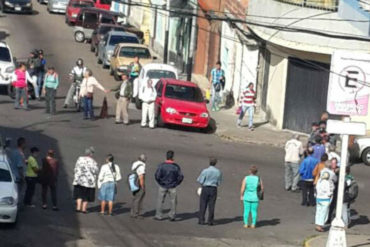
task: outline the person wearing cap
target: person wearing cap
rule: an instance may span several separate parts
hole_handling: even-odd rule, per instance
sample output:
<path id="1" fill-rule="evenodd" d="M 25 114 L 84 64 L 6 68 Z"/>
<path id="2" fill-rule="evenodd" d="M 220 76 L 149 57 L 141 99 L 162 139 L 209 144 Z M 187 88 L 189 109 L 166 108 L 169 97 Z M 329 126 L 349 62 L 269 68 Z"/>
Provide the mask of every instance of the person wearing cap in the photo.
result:
<path id="1" fill-rule="evenodd" d="M 152 80 L 148 78 L 146 84 L 142 86 L 140 95 L 140 99 L 142 100 L 142 116 L 141 127 L 146 127 L 148 119 L 149 119 L 149 128 L 153 129 L 155 126 L 155 101 L 157 97 L 157 92 L 153 85 L 153 81 Z"/>
<path id="2" fill-rule="evenodd" d="M 42 161 L 42 168 L 40 177 L 40 181 L 42 185 L 42 207 L 43 209 L 47 209 L 47 193 L 48 189 L 50 189 L 52 202 L 53 206 L 52 208 L 55 212 L 56 211 L 58 210 L 57 205 L 57 195 L 56 191 L 57 179 L 59 171 L 59 164 L 57 159 L 55 159 L 55 154 L 54 150 L 49 149 L 51 150 L 48 150 L 47 155 Z"/>
<path id="3" fill-rule="evenodd" d="M 24 204 L 29 207 L 35 207 L 35 206 L 32 202 L 32 198 L 33 198 L 37 182 L 39 170 L 39 166 L 37 160 L 37 158 L 39 154 L 39 150 L 37 147 L 33 147 L 30 149 L 31 153 L 27 161 L 26 174 L 25 173 L 26 186 L 26 190 L 24 198 Z"/>
<path id="4" fill-rule="evenodd" d="M 315 225 L 316 225 L 315 230 L 320 232 L 324 231 L 323 227 L 328 218 L 329 208 L 332 198 L 334 189 L 334 185 L 332 179 L 331 181 L 329 172 L 325 171 L 321 173 L 321 174 L 316 186 L 316 204 Z"/>
<path id="5" fill-rule="evenodd" d="M 87 213 L 87 206 L 88 202 L 94 202 L 95 198 L 95 189 L 96 185 L 97 177 L 99 170 L 97 162 L 93 159 L 93 155 L 95 151 L 94 147 L 90 147 L 85 150 L 85 155 L 78 158 L 74 170 L 74 175 L 73 184 L 74 188 L 73 193 L 73 197 L 76 201 L 76 212 Z"/>
<path id="6" fill-rule="evenodd" d="M 304 206 L 315 206 L 314 189 L 313 181 L 314 183 L 313 171 L 319 162 L 319 160 L 312 156 L 314 151 L 312 147 L 309 147 L 307 151 L 308 151 L 308 156 L 302 161 L 300 165 L 299 172 L 301 179 L 302 187 L 301 185 L 302 191 L 302 201 L 301 205 Z"/>
<path id="7" fill-rule="evenodd" d="M 133 92 L 132 83 L 128 80 L 128 76 L 127 73 L 123 73 L 121 77 L 122 78 L 122 82 L 115 87 L 111 89 L 111 91 L 116 93 L 117 102 L 116 107 L 115 123 L 117 124 L 121 124 L 122 122 L 126 125 L 129 124 L 129 118 L 128 109 L 131 97 Z"/>
<path id="8" fill-rule="evenodd" d="M 136 218 L 140 217 L 142 206 L 143 201 L 145 194 L 145 178 L 146 162 L 147 158 L 145 154 L 141 154 L 138 159 L 138 160 L 133 163 L 131 169 L 132 172 L 136 172 L 136 173 L 138 177 L 140 187 L 138 191 L 132 193 L 131 212 L 131 216 L 132 218 Z"/>
<path id="9" fill-rule="evenodd" d="M 298 174 L 299 167 L 299 163 L 304 151 L 303 146 L 301 141 L 299 141 L 299 135 L 295 134 L 291 139 L 286 142 L 285 147 L 285 190 L 289 191 L 296 192 L 298 189 L 297 185 L 299 181 L 299 172 Z"/>

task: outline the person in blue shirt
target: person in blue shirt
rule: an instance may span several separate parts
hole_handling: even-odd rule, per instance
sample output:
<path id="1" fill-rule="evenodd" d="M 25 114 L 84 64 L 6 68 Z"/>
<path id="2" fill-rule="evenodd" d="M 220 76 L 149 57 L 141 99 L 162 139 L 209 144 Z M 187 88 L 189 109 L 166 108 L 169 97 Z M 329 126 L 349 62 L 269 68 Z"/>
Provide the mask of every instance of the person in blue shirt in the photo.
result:
<path id="1" fill-rule="evenodd" d="M 9 159 L 12 172 L 14 177 L 15 177 L 15 181 L 17 184 L 19 198 L 24 184 L 24 180 L 26 168 L 26 159 L 24 153 L 26 145 L 26 139 L 22 137 L 19 137 L 17 141 L 17 148 L 11 151 Z"/>
<path id="2" fill-rule="evenodd" d="M 211 101 L 212 107 L 212 111 L 218 111 L 220 110 L 219 105 L 221 101 L 221 95 L 220 95 L 222 88 L 222 82 L 224 82 L 225 78 L 225 73 L 223 69 L 221 69 L 221 63 L 219 60 L 216 64 L 216 67 L 211 70 L 211 77 L 210 79 L 211 85 L 210 89 L 212 90 L 212 96 Z"/>
<path id="3" fill-rule="evenodd" d="M 210 159 L 210 166 L 202 171 L 197 180 L 201 184 L 202 188 L 200 196 L 200 201 L 199 220 L 198 224 L 203 225 L 205 224 L 205 213 L 208 206 L 208 225 L 214 225 L 214 213 L 217 196 L 217 187 L 221 184 L 222 180 L 222 172 L 214 166 L 217 164 L 217 159 L 212 157 Z"/>
<path id="4" fill-rule="evenodd" d="M 299 173 L 301 177 L 302 191 L 302 201 L 301 205 L 304 206 L 315 206 L 314 187 L 313 183 L 314 179 L 313 175 L 313 171 L 318 163 L 320 161 L 313 156 L 314 150 L 311 146 L 308 149 L 308 156 L 304 159 L 300 165 Z"/>
<path id="5" fill-rule="evenodd" d="M 315 139 L 315 143 L 316 143 L 313 147 L 313 152 L 312 156 L 318 160 L 321 160 L 322 155 L 326 153 L 326 149 L 324 144 L 322 144 L 322 137 L 320 136 L 316 136 Z"/>

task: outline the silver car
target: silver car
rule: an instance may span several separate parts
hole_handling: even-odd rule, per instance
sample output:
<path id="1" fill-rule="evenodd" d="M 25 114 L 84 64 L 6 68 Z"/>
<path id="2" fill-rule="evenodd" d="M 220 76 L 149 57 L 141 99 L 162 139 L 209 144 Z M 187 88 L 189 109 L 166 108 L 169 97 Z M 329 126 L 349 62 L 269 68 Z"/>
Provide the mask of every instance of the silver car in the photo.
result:
<path id="1" fill-rule="evenodd" d="M 68 0 L 48 0 L 47 9 L 48 12 L 51 13 L 66 13 L 66 9 L 68 4 Z"/>
<path id="2" fill-rule="evenodd" d="M 361 159 L 364 163 L 366 165 L 370 166 L 370 136 L 362 136 L 360 137 L 355 137 L 354 142 L 354 144 L 351 149 L 350 147 L 351 160 Z"/>
<path id="3" fill-rule="evenodd" d="M 120 31 L 109 31 L 99 43 L 97 48 L 98 50 L 98 64 L 102 63 L 103 64 L 103 68 L 106 68 L 110 66 L 110 60 L 113 53 L 113 51 L 116 45 L 120 43 L 134 43 L 138 44 L 139 40 L 136 35 L 131 33 Z"/>

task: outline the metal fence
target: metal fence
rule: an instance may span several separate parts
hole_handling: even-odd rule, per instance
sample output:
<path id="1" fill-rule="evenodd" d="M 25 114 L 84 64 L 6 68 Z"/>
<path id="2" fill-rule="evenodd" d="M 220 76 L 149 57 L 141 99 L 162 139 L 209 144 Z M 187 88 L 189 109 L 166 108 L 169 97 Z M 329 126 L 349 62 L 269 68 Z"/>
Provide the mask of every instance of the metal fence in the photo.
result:
<path id="1" fill-rule="evenodd" d="M 274 0 L 277 1 L 286 3 L 300 6 L 304 7 L 320 9 L 333 11 L 337 11 L 338 5 L 338 0 Z"/>

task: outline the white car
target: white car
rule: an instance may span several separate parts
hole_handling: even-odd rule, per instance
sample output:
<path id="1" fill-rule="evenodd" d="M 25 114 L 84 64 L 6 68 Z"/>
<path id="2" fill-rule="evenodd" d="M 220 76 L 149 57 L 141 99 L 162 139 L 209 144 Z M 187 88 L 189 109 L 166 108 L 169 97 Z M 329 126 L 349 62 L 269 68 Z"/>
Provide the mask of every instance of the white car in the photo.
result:
<path id="1" fill-rule="evenodd" d="M 140 89 L 144 84 L 148 78 L 152 79 L 154 88 L 156 84 L 161 78 L 167 78 L 178 79 L 178 75 L 177 70 L 174 66 L 165 64 L 154 63 L 150 63 L 143 66 L 138 77 L 133 81 L 133 97 L 135 100 L 135 104 L 137 109 L 141 109 L 140 92 L 139 88 Z"/>
<path id="2" fill-rule="evenodd" d="M 1 148 L 0 153 L 0 223 L 15 223 L 17 218 L 18 206 L 18 189 L 13 174 L 12 174 L 10 166 L 6 153 Z"/>
<path id="3" fill-rule="evenodd" d="M 13 56 L 9 47 L 5 42 L 0 41 L 0 86 L 3 87 L 7 87 L 11 84 L 15 69 L 15 65 Z"/>
<path id="4" fill-rule="evenodd" d="M 360 158 L 364 163 L 366 165 L 370 166 L 370 137 L 368 136 L 364 136 L 362 137 L 356 137 L 354 141 L 355 145 L 355 150 L 354 152 L 355 158 Z"/>

